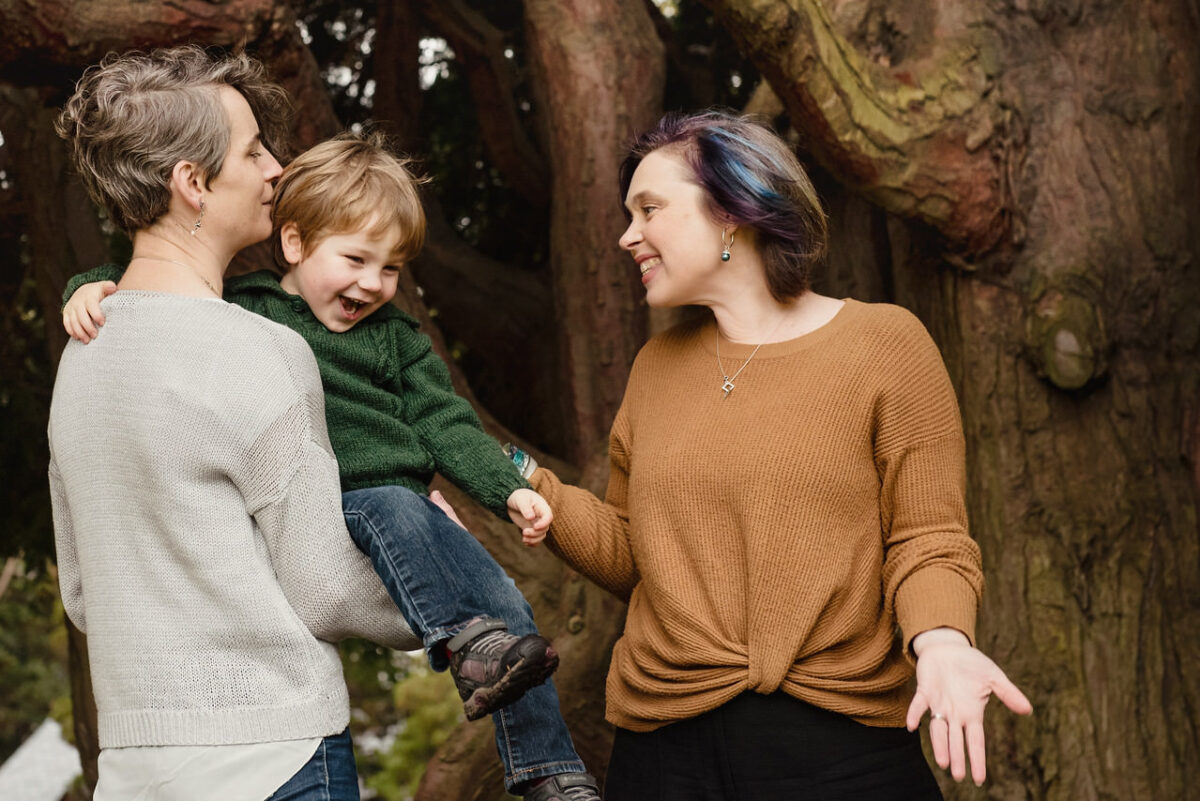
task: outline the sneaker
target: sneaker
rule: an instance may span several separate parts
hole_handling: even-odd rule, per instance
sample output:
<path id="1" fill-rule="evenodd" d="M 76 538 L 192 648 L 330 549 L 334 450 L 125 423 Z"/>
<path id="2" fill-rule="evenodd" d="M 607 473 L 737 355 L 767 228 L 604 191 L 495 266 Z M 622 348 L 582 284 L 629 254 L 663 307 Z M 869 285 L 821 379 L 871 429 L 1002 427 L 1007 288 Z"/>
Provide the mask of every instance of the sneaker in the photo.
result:
<path id="1" fill-rule="evenodd" d="M 530 689 L 543 683 L 557 668 L 559 661 L 558 655 L 546 639 L 536 634 L 519 637 L 508 632 L 505 623 L 497 618 L 473 618 L 464 629 L 448 641 L 447 646 L 450 656 L 450 671 L 464 705 L 467 720 L 475 720 L 490 714 L 516 701 Z"/>
<path id="2" fill-rule="evenodd" d="M 588 773 L 562 773 L 553 775 L 544 780 L 523 796 L 524 801 L 601 801 L 596 780 Z"/>

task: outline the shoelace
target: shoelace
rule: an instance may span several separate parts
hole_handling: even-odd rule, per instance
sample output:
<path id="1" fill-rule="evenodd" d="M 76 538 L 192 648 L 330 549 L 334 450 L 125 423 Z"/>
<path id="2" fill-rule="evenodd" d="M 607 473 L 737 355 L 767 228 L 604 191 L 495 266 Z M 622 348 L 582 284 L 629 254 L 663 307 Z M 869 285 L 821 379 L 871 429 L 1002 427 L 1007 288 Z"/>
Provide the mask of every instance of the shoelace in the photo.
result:
<path id="1" fill-rule="evenodd" d="M 505 630 L 492 630 L 481 635 L 469 644 L 468 649 L 473 652 L 488 655 L 497 655 L 503 653 L 516 637 Z"/>

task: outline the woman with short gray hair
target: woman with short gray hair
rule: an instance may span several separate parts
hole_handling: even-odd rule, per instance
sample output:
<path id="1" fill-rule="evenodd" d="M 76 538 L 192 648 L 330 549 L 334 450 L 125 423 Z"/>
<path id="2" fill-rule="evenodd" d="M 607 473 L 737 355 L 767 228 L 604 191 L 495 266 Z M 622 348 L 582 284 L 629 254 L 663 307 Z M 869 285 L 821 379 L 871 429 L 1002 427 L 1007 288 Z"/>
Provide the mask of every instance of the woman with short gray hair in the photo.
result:
<path id="1" fill-rule="evenodd" d="M 222 277 L 233 255 L 271 233 L 270 207 L 286 115 L 286 97 L 254 59 L 184 47 L 109 57 L 85 74 L 58 121 L 84 183 L 112 220 L 132 237 L 133 253 L 116 293 L 104 301 L 105 332 L 90 345 L 71 342 L 63 353 L 50 412 L 50 472 L 61 590 L 67 615 L 87 635 L 101 740 L 97 799 L 358 799 L 347 694 L 335 641 L 358 635 L 391 647 L 420 647 L 365 557 L 356 550 L 344 527 L 337 469 L 325 428 L 322 390 L 314 358 L 299 335 L 221 300 Z"/>

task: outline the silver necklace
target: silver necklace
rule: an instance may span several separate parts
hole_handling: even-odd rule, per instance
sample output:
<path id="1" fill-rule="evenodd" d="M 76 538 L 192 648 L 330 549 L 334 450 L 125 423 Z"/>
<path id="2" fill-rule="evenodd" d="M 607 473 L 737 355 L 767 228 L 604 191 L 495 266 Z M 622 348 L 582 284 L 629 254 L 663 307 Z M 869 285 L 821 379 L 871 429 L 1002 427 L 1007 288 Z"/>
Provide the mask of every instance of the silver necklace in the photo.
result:
<path id="1" fill-rule="evenodd" d="M 716 355 L 723 382 L 721 388 L 724 392 L 723 398 L 727 398 L 735 387 L 735 380 L 743 371 L 754 357 L 765 342 L 760 342 L 731 377 L 724 369 L 720 356 L 720 342 L 721 336 L 719 326 L 716 326 Z M 783 322 L 782 316 L 765 339 L 769 340 Z"/>
<path id="2" fill-rule="evenodd" d="M 214 286 L 198 269 L 191 265 L 183 262 L 168 258 L 138 256 L 130 260 L 147 260 L 171 263 L 188 269 L 200 279 L 213 294 L 220 298 L 221 294 Z"/>

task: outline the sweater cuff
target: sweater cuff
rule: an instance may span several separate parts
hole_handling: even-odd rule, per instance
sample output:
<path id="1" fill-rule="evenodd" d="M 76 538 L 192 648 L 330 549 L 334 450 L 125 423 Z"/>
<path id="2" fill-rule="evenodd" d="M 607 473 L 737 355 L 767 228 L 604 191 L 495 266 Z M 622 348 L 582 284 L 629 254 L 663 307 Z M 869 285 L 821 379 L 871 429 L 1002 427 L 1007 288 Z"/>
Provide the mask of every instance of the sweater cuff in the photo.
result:
<path id="1" fill-rule="evenodd" d="M 487 505 L 491 512 L 499 518 L 507 522 L 510 520 L 507 507 L 507 498 L 518 489 L 529 488 L 531 484 L 514 471 L 510 477 L 506 475 L 503 480 L 499 483 L 500 495 L 496 497 L 495 503 Z"/>
<path id="2" fill-rule="evenodd" d="M 912 662 L 912 640 L 919 634 L 934 628 L 947 627 L 961 631 L 975 647 L 975 626 L 978 597 L 973 585 L 957 571 L 936 566 L 930 566 L 914 572 L 898 588 L 895 600 L 895 614 L 903 634 L 905 656 Z"/>
<path id="3" fill-rule="evenodd" d="M 540 494 L 553 506 L 555 496 L 562 485 L 555 474 L 545 467 L 538 466 L 528 479 L 530 487 Z"/>

